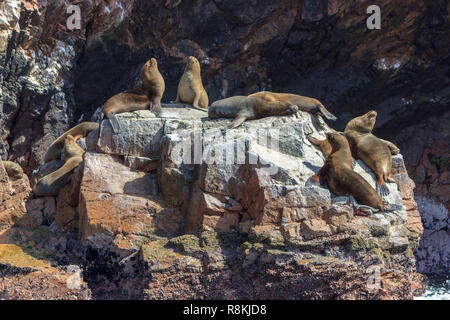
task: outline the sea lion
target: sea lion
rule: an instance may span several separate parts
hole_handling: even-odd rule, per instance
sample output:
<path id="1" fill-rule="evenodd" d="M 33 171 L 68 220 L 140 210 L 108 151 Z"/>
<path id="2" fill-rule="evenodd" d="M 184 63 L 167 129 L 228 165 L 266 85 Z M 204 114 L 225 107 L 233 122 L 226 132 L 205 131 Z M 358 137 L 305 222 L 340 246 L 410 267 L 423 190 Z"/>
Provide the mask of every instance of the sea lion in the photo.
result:
<path id="1" fill-rule="evenodd" d="M 157 60 L 154 57 L 144 64 L 141 70 L 139 83 L 134 88 L 115 95 L 107 100 L 104 105 L 100 114 L 100 122 L 106 117 L 110 122 L 114 132 L 116 133 L 120 131 L 120 126 L 115 116 L 117 114 L 125 112 L 130 112 L 140 110 L 149 109 L 158 113 L 161 113 L 161 101 L 165 88 L 165 82 L 158 68 Z"/>
<path id="2" fill-rule="evenodd" d="M 33 187 L 33 192 L 38 196 L 56 196 L 59 192 L 66 184 L 70 182 L 71 178 L 72 171 L 83 161 L 83 156 L 84 150 L 76 144 L 75 138 L 69 134 L 65 139 L 64 150 L 64 156 L 65 162 L 62 167 L 40 179 Z"/>
<path id="3" fill-rule="evenodd" d="M 308 136 L 308 140 L 314 145 L 318 147 L 319 147 L 326 157 L 330 154 L 332 149 L 330 144 L 327 139 L 321 140 Z M 392 155 L 396 155 L 400 153 L 400 149 L 390 142 L 382 139 L 379 140 L 381 140 L 387 144 L 389 148 Z"/>
<path id="4" fill-rule="evenodd" d="M 350 146 L 345 136 L 335 132 L 327 133 L 327 140 L 333 149 L 326 159 L 325 163 L 318 173 L 311 177 L 310 181 L 314 183 L 320 183 L 321 180 L 326 180 L 332 192 L 340 196 L 352 196 L 361 204 L 383 211 L 389 208 L 384 204 L 381 198 L 373 187 L 361 176 L 352 169 L 352 156 Z"/>
<path id="5" fill-rule="evenodd" d="M 235 128 L 241 125 L 245 120 L 259 119 L 265 117 L 283 115 L 290 115 L 294 114 L 298 111 L 298 107 L 289 102 L 279 102 L 281 101 L 270 102 L 266 100 L 254 97 L 238 96 L 235 96 L 216 101 L 208 108 L 208 117 L 212 119 L 219 118 L 234 118 L 234 119 L 228 128 Z"/>
<path id="6" fill-rule="evenodd" d="M 20 165 L 14 162 L 10 161 L 2 161 L 8 176 L 10 178 L 14 180 L 21 179 L 23 176 L 23 170 Z"/>
<path id="7" fill-rule="evenodd" d="M 99 126 L 99 124 L 95 122 L 82 122 L 69 130 L 57 138 L 50 146 L 45 154 L 44 159 L 44 164 L 54 160 L 60 159 L 61 155 L 61 152 L 64 147 L 65 141 L 67 136 L 70 135 L 76 140 L 86 137 L 91 131 L 96 130 Z"/>
<path id="8" fill-rule="evenodd" d="M 359 158 L 375 173 L 377 180 L 376 190 L 381 196 L 385 196 L 389 194 L 389 190 L 384 181 L 395 182 L 395 181 L 390 175 L 392 164 L 392 153 L 399 153 L 399 148 L 392 143 L 378 138 L 371 133 L 375 124 L 377 115 L 377 111 L 370 111 L 364 115 L 354 118 L 348 123 L 344 131 L 352 149 L 353 154 L 355 158 Z"/>
<path id="9" fill-rule="evenodd" d="M 316 99 L 289 93 L 275 93 L 267 91 L 262 91 L 249 95 L 249 97 L 255 97 L 263 99 L 269 101 L 273 101 L 288 102 L 294 105 L 298 105 L 299 110 L 308 112 L 314 114 L 321 114 L 326 118 L 330 120 L 334 121 L 338 118 L 330 113 L 320 101 Z"/>
<path id="10" fill-rule="evenodd" d="M 193 107 L 197 109 L 203 110 L 208 108 L 209 101 L 207 93 L 203 86 L 202 82 L 200 66 L 199 62 L 194 56 L 190 56 L 187 62 L 182 76 L 179 82 L 178 86 L 177 97 L 175 102 L 179 102 L 188 104 L 192 104 Z"/>

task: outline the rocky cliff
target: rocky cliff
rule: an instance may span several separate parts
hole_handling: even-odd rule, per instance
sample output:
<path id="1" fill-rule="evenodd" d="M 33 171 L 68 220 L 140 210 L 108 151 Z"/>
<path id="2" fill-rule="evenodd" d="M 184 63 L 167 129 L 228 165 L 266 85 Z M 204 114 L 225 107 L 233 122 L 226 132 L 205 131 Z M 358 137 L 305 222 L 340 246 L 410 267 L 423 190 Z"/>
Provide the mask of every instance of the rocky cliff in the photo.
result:
<path id="1" fill-rule="evenodd" d="M 29 270 L 22 257 L 58 268 L 62 280 L 68 264 L 79 269 L 80 289 L 70 297 L 81 298 L 87 293 L 93 298 L 175 299 L 190 298 L 243 299 L 409 299 L 423 289 L 423 279 L 416 273 L 414 255 L 423 229 L 413 196 L 414 184 L 407 174 L 401 155 L 394 157 L 393 173 L 398 184 L 389 183 L 390 195 L 387 200 L 395 210 L 366 216 L 351 198 L 334 196 L 326 186 L 309 186 L 306 182 L 323 164 L 324 158 L 321 151 L 308 142 L 306 135 L 322 138 L 329 129 L 322 119 L 303 112 L 290 117 L 273 117 L 246 122 L 241 128 L 225 131 L 231 120 L 210 120 L 205 117 L 206 113 L 180 105 L 164 105 L 162 116 L 156 118 L 149 110 L 117 115 L 122 132 L 113 135 L 109 122 L 105 121 L 84 140 L 87 148 L 82 165 L 74 171 L 71 183 L 61 190 L 58 196 L 34 199 L 23 197 L 28 207 L 20 214 L 4 209 L 0 217 L 10 217 L 3 226 L 3 251 L 0 255 L 0 263 L 7 277 L 16 277 L 19 272 L 33 278 L 40 276 L 41 268 Z M 357 162 L 355 170 L 374 186 L 374 174 L 361 162 Z M 3 296 L 14 297 L 7 283 Z M 25 286 L 35 295 L 44 294 L 34 287 Z M 69 288 L 56 293 L 59 298 L 71 292 Z M 8 255 L 10 249 L 21 250 L 19 255 Z M 27 240 L 40 237 L 28 246 Z"/>
<path id="2" fill-rule="evenodd" d="M 107 0 L 68 1 L 64 0 L 2 0 L 0 4 L 0 124 L 3 139 L 0 143 L 1 158 L 19 162 L 28 174 L 42 162 L 44 151 L 56 137 L 81 120 L 88 120 L 110 96 L 132 86 L 142 64 L 152 56 L 157 58 L 167 86 L 163 102 L 175 99 L 176 87 L 186 56 L 196 55 L 201 63 L 203 79 L 211 101 L 230 95 L 251 93 L 258 90 L 290 91 L 318 98 L 340 119 L 334 129 L 343 129 L 346 121 L 371 109 L 376 109 L 379 115 L 375 133 L 394 142 L 401 148 L 406 167 L 416 186 L 415 195 L 424 223 L 425 231 L 417 253 L 418 267 L 421 272 L 440 272 L 449 270 L 449 165 L 449 68 L 449 6 L 448 1 L 400 0 L 363 1 L 317 0 L 249 1 L 187 1 Z M 75 214 L 76 198 L 66 196 L 64 202 L 34 201 L 41 213 L 57 205 L 69 227 Z M 142 156 L 121 159 L 135 170 L 149 170 L 159 165 L 154 157 L 160 150 L 146 150 Z M 382 13 L 382 30 L 366 29 L 366 8 L 373 3 L 379 5 Z M 72 2 L 81 8 L 81 29 L 69 30 L 66 24 L 68 18 L 67 7 Z M 178 186 L 185 183 L 177 180 L 193 169 L 178 169 L 170 165 L 159 179 Z M 105 134 L 98 153 L 117 153 L 125 142 L 109 138 Z M 181 201 L 170 197 L 172 190 L 156 190 L 170 196 L 165 201 Z M 409 207 L 416 209 L 410 192 Z M 196 185 L 192 190 L 202 189 L 204 185 Z M 221 185 L 210 188 L 221 190 Z M 25 211 L 18 208 L 18 215 Z M 303 181 L 298 177 L 291 181 Z"/>

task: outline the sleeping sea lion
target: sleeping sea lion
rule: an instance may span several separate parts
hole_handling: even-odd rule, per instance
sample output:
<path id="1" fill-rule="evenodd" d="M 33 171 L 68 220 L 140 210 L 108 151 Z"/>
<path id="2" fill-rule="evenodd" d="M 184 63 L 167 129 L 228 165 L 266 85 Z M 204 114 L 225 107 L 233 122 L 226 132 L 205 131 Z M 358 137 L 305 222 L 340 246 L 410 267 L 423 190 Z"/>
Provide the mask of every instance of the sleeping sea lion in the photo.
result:
<path id="1" fill-rule="evenodd" d="M 76 142 L 78 139 L 86 137 L 91 131 L 96 130 L 99 126 L 99 124 L 95 122 L 82 122 L 69 130 L 57 138 L 50 146 L 46 152 L 44 158 L 44 163 L 47 163 L 51 161 L 60 159 L 61 155 L 61 151 L 63 150 L 65 142 L 67 135 L 72 135 Z"/>
<path id="2" fill-rule="evenodd" d="M 288 102 L 280 102 L 278 101 L 272 102 L 262 99 L 254 97 L 238 96 L 235 96 L 216 101 L 208 108 L 208 117 L 213 119 L 220 118 L 234 118 L 229 127 L 231 128 L 235 128 L 241 125 L 246 120 L 258 119 L 266 117 L 284 115 L 290 115 L 294 114 L 298 111 L 298 107 Z"/>
<path id="3" fill-rule="evenodd" d="M 72 176 L 72 172 L 83 160 L 83 156 L 84 150 L 76 144 L 75 138 L 69 134 L 65 139 L 64 150 L 63 149 L 65 162 L 62 167 L 40 179 L 33 187 L 33 192 L 38 196 L 56 196 L 59 192 L 66 184 L 70 182 Z"/>
<path id="4" fill-rule="evenodd" d="M 21 179 L 23 176 L 23 171 L 22 167 L 18 164 L 14 162 L 10 161 L 2 161 L 8 176 L 10 178 L 14 180 Z"/>

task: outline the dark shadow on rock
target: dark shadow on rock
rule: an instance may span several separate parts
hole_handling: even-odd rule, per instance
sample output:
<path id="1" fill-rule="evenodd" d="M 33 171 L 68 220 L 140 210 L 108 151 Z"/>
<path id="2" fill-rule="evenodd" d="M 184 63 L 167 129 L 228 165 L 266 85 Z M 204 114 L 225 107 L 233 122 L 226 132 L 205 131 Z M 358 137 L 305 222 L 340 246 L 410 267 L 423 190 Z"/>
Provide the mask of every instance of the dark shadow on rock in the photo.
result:
<path id="1" fill-rule="evenodd" d="M 156 181 L 156 175 L 148 173 L 142 177 L 125 183 L 124 188 L 124 193 L 128 195 L 145 197 L 146 198 L 152 198 L 158 195 L 158 187 Z"/>

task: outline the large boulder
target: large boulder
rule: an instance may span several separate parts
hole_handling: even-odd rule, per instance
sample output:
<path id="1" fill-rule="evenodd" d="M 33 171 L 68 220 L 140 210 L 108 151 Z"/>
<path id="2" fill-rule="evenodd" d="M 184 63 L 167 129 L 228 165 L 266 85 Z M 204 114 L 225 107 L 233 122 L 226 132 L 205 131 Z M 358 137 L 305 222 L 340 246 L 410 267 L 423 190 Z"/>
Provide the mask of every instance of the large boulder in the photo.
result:
<path id="1" fill-rule="evenodd" d="M 161 117 L 156 117 L 150 110 L 116 115 L 122 130 L 114 135 L 108 120 L 103 121 L 98 131 L 91 133 L 87 140 L 89 152 L 85 153 L 81 177 L 78 208 L 80 236 L 85 246 L 101 255 L 103 264 L 114 266 L 119 296 L 146 298 L 216 298 L 225 296 L 207 285 L 191 288 L 183 282 L 186 276 L 196 283 L 202 283 L 205 270 L 223 286 L 235 287 L 236 283 L 217 275 L 228 272 L 237 277 L 236 270 L 248 268 L 247 258 L 258 264 L 277 260 L 280 253 L 289 258 L 283 268 L 288 268 L 294 260 L 307 269 L 312 260 L 317 268 L 326 268 L 330 261 L 342 266 L 342 273 L 350 260 L 355 272 L 349 278 L 365 287 L 365 276 L 356 272 L 360 267 L 369 272 L 372 267 L 385 274 L 395 270 L 396 277 L 378 279 L 389 288 L 379 298 L 410 298 L 421 286 L 420 277 L 416 274 L 413 252 L 417 247 L 423 229 L 413 196 L 414 184 L 407 174 L 401 154 L 393 157 L 393 175 L 397 183 L 387 183 L 391 194 L 385 199 L 395 210 L 364 216 L 353 198 L 335 196 L 326 185 L 310 186 L 305 182 L 325 163 L 323 153 L 309 142 L 307 135 L 323 138 L 330 129 L 322 119 L 303 112 L 287 117 L 272 117 L 246 122 L 238 129 L 226 130 L 231 119 L 210 120 L 200 111 L 178 105 L 164 105 Z M 278 278 L 283 289 L 278 294 L 270 288 L 261 288 L 259 293 L 252 293 L 247 287 L 249 279 L 243 276 L 240 290 L 231 298 L 257 298 L 260 294 L 275 297 L 377 298 L 370 288 L 361 293 L 354 292 L 345 294 L 338 288 L 300 293 L 303 285 L 299 284 L 295 293 L 289 288 L 290 278 Z M 162 290 L 168 277 L 175 269 L 179 275 L 180 296 Z M 375 175 L 361 161 L 357 161 L 354 169 L 375 188 Z M 139 170 L 131 159 L 140 159 L 154 165 Z M 143 268 L 146 272 L 131 278 L 123 273 Z M 295 281 L 308 282 L 308 276 L 299 269 Z M 212 262 L 224 259 L 231 264 L 230 269 Z M 338 276 L 336 270 L 322 279 L 326 282 Z M 408 285 L 400 290 L 395 284 L 399 281 Z M 368 264 L 363 262 L 366 255 L 370 258 Z M 260 274 L 259 281 L 268 281 Z M 129 288 L 138 283 L 134 290 Z"/>

